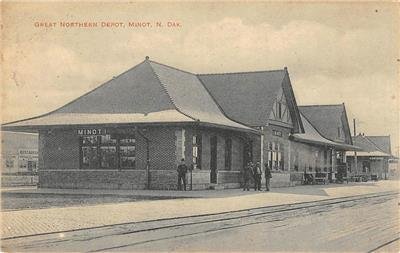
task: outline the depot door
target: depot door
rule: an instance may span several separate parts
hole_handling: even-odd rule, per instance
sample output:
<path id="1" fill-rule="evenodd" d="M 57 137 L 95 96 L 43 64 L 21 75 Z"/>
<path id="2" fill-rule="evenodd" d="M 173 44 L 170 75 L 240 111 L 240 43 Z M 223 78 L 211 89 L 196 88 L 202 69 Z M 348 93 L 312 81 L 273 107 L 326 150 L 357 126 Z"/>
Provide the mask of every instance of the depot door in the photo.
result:
<path id="1" fill-rule="evenodd" d="M 244 144 L 243 155 L 243 166 L 246 166 L 249 161 L 253 161 L 253 142 L 251 140 L 247 140 Z"/>
<path id="2" fill-rule="evenodd" d="M 217 183 L 217 138 L 216 136 L 212 136 L 210 139 L 210 179 L 210 183 Z"/>

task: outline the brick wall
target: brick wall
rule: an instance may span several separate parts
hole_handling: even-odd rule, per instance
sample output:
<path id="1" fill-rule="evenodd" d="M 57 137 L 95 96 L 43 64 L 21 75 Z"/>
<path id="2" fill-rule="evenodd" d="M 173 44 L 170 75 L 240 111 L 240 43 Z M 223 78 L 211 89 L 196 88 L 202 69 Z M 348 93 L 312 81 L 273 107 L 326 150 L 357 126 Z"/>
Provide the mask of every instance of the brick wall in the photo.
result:
<path id="1" fill-rule="evenodd" d="M 176 165 L 175 160 L 176 162 L 175 147 L 175 128 L 169 127 L 158 127 L 156 128 L 149 128 L 147 135 L 150 140 L 150 165 L 152 170 L 176 170 Z M 145 147 L 138 147 L 144 150 L 145 150 Z"/>
<path id="2" fill-rule="evenodd" d="M 221 170 L 225 170 L 225 136 L 221 134 L 220 134 L 218 135 L 217 136 L 217 172 Z M 218 174 L 217 177 L 217 182 L 219 181 L 218 178 Z"/>
<path id="3" fill-rule="evenodd" d="M 136 134 L 136 155 L 136 159 L 135 163 L 136 169 L 143 170 L 147 169 L 146 168 L 146 162 L 147 164 L 146 158 L 147 154 L 146 153 L 146 141 L 144 137 L 139 134 Z M 147 132 L 143 134 L 146 136 L 149 134 Z M 150 142 L 149 145 L 151 145 Z"/>
<path id="4" fill-rule="evenodd" d="M 241 172 L 237 171 L 219 171 L 218 174 L 218 183 L 231 183 L 240 182 L 241 180 Z"/>
<path id="5" fill-rule="evenodd" d="M 192 172 L 192 177 L 193 183 L 192 188 L 193 190 L 208 189 L 210 184 L 210 171 L 208 170 L 196 170 Z M 188 172 L 188 181 L 190 185 L 190 174 Z"/>
<path id="6" fill-rule="evenodd" d="M 274 188 L 283 187 L 287 187 L 292 186 L 290 179 L 290 173 L 272 173 L 272 177 L 270 181 L 271 187 Z"/>
<path id="7" fill-rule="evenodd" d="M 105 171 L 97 170 L 66 170 L 68 171 L 60 170 L 56 170 L 52 171 L 39 171 L 39 188 L 65 188 L 98 189 L 144 189 L 147 181 L 145 170 L 133 170 L 125 171 L 103 170 Z"/>
<path id="8" fill-rule="evenodd" d="M 53 130 L 51 131 L 40 132 L 40 141 L 42 148 L 41 152 L 42 160 L 42 168 L 47 170 L 50 169 L 79 169 L 79 139 L 76 134 L 73 130 Z"/>
<path id="9" fill-rule="evenodd" d="M 149 140 L 150 160 L 150 176 L 152 189 L 177 189 L 177 164 L 180 159 L 182 151 L 181 140 L 185 145 L 184 155 L 187 164 L 190 168 L 192 161 L 192 137 L 195 130 L 202 134 L 202 159 L 201 170 L 193 170 L 193 189 L 205 189 L 209 187 L 210 181 L 210 136 L 217 136 L 217 182 L 228 187 L 239 187 L 241 179 L 240 171 L 243 167 L 243 141 L 239 136 L 238 132 L 206 128 L 194 129 L 190 127 L 174 127 L 146 127 L 140 131 Z M 40 151 L 39 159 L 42 166 L 39 176 L 40 187 L 73 188 L 138 189 L 144 189 L 147 183 L 146 164 L 146 139 L 140 134 L 136 133 L 136 169 L 127 171 L 109 170 L 79 170 L 79 137 L 74 129 L 68 130 L 54 130 L 50 132 L 41 132 L 39 141 Z M 231 171 L 225 171 L 225 139 L 229 135 L 232 140 L 232 163 Z M 182 129 L 186 135 L 182 141 Z"/>
<path id="10" fill-rule="evenodd" d="M 172 190 L 176 190 L 177 188 L 177 184 L 178 174 L 176 170 L 167 170 L 163 169 L 165 170 L 152 170 L 150 171 L 151 179 L 150 188 L 153 189 Z M 188 185 L 187 188 L 188 190 Z"/>
<path id="11" fill-rule="evenodd" d="M 140 134 L 136 134 L 136 169 L 127 171 L 109 170 L 79 170 L 79 137 L 74 129 L 68 130 L 54 130 L 50 132 L 41 132 L 39 136 L 39 143 L 40 148 L 39 157 L 41 171 L 39 181 L 41 187 L 70 188 L 90 188 L 131 189 L 135 188 L 140 189 L 144 189 L 147 182 L 146 170 L 146 140 Z M 176 185 L 175 142 L 175 138 L 174 134 L 175 128 L 171 127 L 149 127 L 142 133 L 150 140 L 149 144 L 150 156 L 150 170 L 155 171 L 151 176 L 152 182 L 160 181 L 160 186 L 152 185 L 155 188 L 160 188 L 171 189 L 172 185 Z"/>
<path id="12" fill-rule="evenodd" d="M 44 160 L 45 144 L 45 139 L 46 141 L 45 135 L 45 131 L 41 131 L 39 132 L 38 151 L 38 169 L 40 170 L 45 168 Z"/>
<path id="13" fill-rule="evenodd" d="M 232 140 L 232 171 L 240 171 L 242 170 L 244 166 L 243 161 L 243 150 L 244 146 L 243 142 L 240 138 L 236 137 L 233 137 Z"/>

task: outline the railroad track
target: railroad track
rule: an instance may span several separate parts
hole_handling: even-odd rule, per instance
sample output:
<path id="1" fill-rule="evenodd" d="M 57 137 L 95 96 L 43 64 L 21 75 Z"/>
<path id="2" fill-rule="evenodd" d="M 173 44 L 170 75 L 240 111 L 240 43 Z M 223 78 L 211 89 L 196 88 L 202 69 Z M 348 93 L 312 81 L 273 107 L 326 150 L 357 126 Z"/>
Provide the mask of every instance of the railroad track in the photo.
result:
<path id="1" fill-rule="evenodd" d="M 107 251 L 153 242 L 200 234 L 269 222 L 280 221 L 292 217 L 296 217 L 324 212 L 328 211 L 339 206 L 343 208 L 350 207 L 357 205 L 365 205 L 372 201 L 378 203 L 384 202 L 396 198 L 399 192 L 386 192 L 362 195 L 291 204 L 273 206 L 269 206 L 218 213 L 169 218 L 139 222 L 133 222 L 109 225 L 98 227 L 56 232 L 43 234 L 14 237 L 2 239 L 2 244 L 14 249 L 13 245 L 18 247 L 16 249 L 29 250 L 38 249 L 42 247 L 55 249 L 60 246 L 64 249 L 75 251 L 82 251 L 82 245 L 97 245 L 86 250 L 90 252 Z M 125 243 L 116 241 L 102 245 L 102 241 L 108 241 L 104 239 L 115 236 L 126 238 L 130 237 L 129 243 Z M 174 234 L 168 233 L 173 230 Z"/>

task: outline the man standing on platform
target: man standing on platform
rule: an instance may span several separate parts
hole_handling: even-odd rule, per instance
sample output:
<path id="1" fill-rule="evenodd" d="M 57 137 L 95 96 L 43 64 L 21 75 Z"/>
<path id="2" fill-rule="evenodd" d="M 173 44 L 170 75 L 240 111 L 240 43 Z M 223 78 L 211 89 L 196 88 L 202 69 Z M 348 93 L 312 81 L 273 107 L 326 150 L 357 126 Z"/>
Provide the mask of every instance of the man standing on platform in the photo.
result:
<path id="1" fill-rule="evenodd" d="M 253 171 L 255 183 L 254 186 L 254 190 L 257 191 L 261 191 L 261 180 L 262 172 L 260 162 L 257 162 L 255 166 Z"/>
<path id="2" fill-rule="evenodd" d="M 184 191 L 186 191 L 186 179 L 187 167 L 185 163 L 185 161 L 182 157 L 180 164 L 179 164 L 177 169 L 178 175 L 178 190 L 182 190 L 182 180 L 183 182 Z"/>
<path id="3" fill-rule="evenodd" d="M 271 171 L 270 168 L 266 162 L 265 165 L 265 175 L 266 187 L 266 191 L 269 191 L 270 189 L 270 180 L 272 177 Z"/>

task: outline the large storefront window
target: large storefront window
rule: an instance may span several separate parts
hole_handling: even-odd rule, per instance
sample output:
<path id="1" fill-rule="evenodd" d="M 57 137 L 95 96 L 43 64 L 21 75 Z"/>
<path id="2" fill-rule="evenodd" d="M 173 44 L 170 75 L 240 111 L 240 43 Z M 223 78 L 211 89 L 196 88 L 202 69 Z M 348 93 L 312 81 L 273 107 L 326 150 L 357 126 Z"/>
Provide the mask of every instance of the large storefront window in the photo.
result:
<path id="1" fill-rule="evenodd" d="M 120 139 L 120 153 L 119 151 L 120 159 L 120 167 L 124 169 L 133 168 L 135 168 L 136 150 L 136 141 L 134 137 L 132 137 L 128 138 Z"/>
<path id="2" fill-rule="evenodd" d="M 135 151 L 135 146 L 136 142 L 134 136 L 125 137 L 127 136 L 120 137 L 114 136 L 107 134 L 108 135 L 86 136 L 80 137 L 81 155 L 81 168 L 86 169 L 131 169 L 135 168 L 135 160 L 136 156 Z"/>
<path id="3" fill-rule="evenodd" d="M 117 139 L 113 138 L 111 138 L 111 135 L 103 135 L 105 136 L 100 136 L 100 165 L 102 169 L 110 169 L 117 168 L 117 159 L 116 155 L 117 153 L 117 149 L 116 145 L 117 143 Z"/>
<path id="4" fill-rule="evenodd" d="M 98 145 L 99 143 L 98 136 L 83 136 L 81 140 L 82 161 L 82 167 L 85 168 L 92 168 L 94 169 L 99 167 L 98 160 Z"/>

